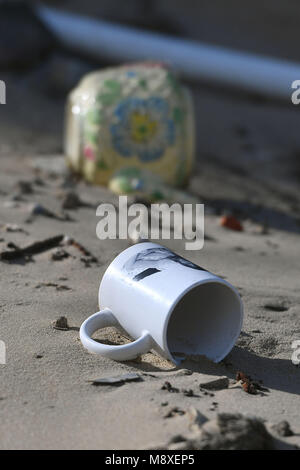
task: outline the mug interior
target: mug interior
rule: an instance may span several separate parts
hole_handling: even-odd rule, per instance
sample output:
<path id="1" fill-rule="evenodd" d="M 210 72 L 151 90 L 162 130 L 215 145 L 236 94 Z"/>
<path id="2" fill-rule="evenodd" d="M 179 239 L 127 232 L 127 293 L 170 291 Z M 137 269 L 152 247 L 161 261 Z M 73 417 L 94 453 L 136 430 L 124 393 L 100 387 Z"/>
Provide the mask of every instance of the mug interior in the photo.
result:
<path id="1" fill-rule="evenodd" d="M 168 349 L 175 363 L 179 363 L 190 355 L 203 355 L 215 362 L 219 362 L 227 355 L 234 345 L 236 340 L 240 333 L 242 321 L 242 305 L 239 296 L 227 285 L 219 281 L 213 281 L 198 285 L 186 293 L 179 301 L 172 310 L 167 327 L 166 338 Z"/>

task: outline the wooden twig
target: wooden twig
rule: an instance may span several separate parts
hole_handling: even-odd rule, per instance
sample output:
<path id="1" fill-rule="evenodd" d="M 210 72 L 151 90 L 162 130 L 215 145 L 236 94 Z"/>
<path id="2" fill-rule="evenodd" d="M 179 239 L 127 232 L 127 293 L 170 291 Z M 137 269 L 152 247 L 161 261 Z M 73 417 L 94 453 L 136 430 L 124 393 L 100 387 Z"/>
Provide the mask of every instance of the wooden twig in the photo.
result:
<path id="1" fill-rule="evenodd" d="M 59 235 L 40 241 L 35 242 L 23 248 L 16 248 L 18 249 L 4 251 L 0 253 L 0 260 L 4 261 L 8 261 L 17 259 L 22 257 L 35 255 L 43 252 L 58 246 L 64 239 L 64 235 Z"/>

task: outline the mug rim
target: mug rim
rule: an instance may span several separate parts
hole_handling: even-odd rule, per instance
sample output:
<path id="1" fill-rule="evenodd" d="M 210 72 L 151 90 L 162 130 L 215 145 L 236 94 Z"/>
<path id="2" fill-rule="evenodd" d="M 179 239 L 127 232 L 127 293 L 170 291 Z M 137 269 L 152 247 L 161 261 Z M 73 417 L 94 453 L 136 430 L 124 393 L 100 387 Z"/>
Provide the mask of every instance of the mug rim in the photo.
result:
<path id="1" fill-rule="evenodd" d="M 173 313 L 178 304 L 188 292 L 190 292 L 195 288 L 201 285 L 212 283 L 223 285 L 227 287 L 235 294 L 238 301 L 240 309 L 239 312 L 240 313 L 239 326 L 236 333 L 228 347 L 225 351 L 221 358 L 214 362 L 219 362 L 227 356 L 234 346 L 241 332 L 242 326 L 243 325 L 244 311 L 243 304 L 240 296 L 236 288 L 227 281 L 213 274 L 207 271 L 214 276 L 214 278 L 197 281 L 189 286 L 183 291 L 182 291 L 174 301 L 170 308 L 165 320 L 164 325 L 162 336 L 163 342 L 163 350 L 166 354 L 168 359 L 179 367 L 182 361 L 176 359 L 171 353 L 168 346 L 167 337 L 167 332 L 170 320 Z"/>

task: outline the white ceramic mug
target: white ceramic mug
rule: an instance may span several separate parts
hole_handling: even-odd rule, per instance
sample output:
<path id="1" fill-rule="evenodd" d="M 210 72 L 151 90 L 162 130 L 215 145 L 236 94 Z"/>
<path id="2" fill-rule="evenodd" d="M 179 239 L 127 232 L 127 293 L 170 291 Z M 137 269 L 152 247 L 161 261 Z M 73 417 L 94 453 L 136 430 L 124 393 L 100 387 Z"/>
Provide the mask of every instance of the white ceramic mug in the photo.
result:
<path id="1" fill-rule="evenodd" d="M 243 308 L 241 300 L 235 288 L 226 281 L 155 243 L 145 242 L 133 246 L 120 253 L 108 267 L 101 282 L 99 290 L 99 304 L 102 309 L 85 320 L 80 329 L 80 338 L 83 345 L 90 351 L 119 361 L 130 360 L 143 353 L 153 350 L 178 365 L 187 355 L 203 355 L 215 362 L 221 361 L 233 347 L 241 331 L 243 315 Z M 119 325 L 125 329 L 135 341 L 124 345 L 106 345 L 92 339 L 92 333 L 101 328 Z"/>

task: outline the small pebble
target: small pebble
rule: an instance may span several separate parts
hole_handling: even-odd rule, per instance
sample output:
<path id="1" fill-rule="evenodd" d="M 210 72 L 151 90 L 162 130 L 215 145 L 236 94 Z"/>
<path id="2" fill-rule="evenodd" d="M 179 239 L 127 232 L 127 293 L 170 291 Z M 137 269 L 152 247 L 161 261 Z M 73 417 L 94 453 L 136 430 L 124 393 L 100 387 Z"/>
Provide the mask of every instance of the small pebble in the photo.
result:
<path id="1" fill-rule="evenodd" d="M 177 434 L 170 438 L 169 444 L 177 443 L 181 443 L 186 441 L 186 438 L 183 436 L 179 434 Z"/>
<path id="2" fill-rule="evenodd" d="M 23 194 L 31 194 L 34 192 L 32 186 L 32 184 L 28 181 L 24 181 L 20 180 L 22 181 L 18 181 L 16 185 L 18 191 Z"/>
<path id="3" fill-rule="evenodd" d="M 82 202 L 79 197 L 75 192 L 70 191 L 65 194 L 63 199 L 62 202 L 62 208 L 64 209 L 73 210 L 83 205 Z"/>
<path id="4" fill-rule="evenodd" d="M 193 397 L 195 396 L 193 390 L 191 389 L 183 389 L 182 391 L 185 396 L 189 397 Z"/>
<path id="5" fill-rule="evenodd" d="M 16 224 L 9 224 L 9 223 L 4 225 L 4 229 L 5 231 L 14 233 L 15 232 L 21 232 L 28 233 L 18 225 Z"/>
<path id="6" fill-rule="evenodd" d="M 169 418 L 173 417 L 177 415 L 184 415 L 185 413 L 185 411 L 181 409 L 180 408 L 175 406 L 176 407 L 172 407 L 163 417 L 165 420 L 165 418 Z"/>
<path id="7" fill-rule="evenodd" d="M 62 316 L 61 315 L 52 325 L 54 329 L 56 329 L 65 331 L 69 330 L 69 327 L 68 322 L 66 317 Z"/>
<path id="8" fill-rule="evenodd" d="M 274 430 L 278 435 L 282 437 L 286 437 L 293 436 L 294 434 L 294 433 L 290 427 L 290 424 L 286 421 L 284 420 L 280 422 L 279 423 L 272 426 L 272 430 Z"/>
<path id="9" fill-rule="evenodd" d="M 68 252 L 62 249 L 57 249 L 51 254 L 50 258 L 54 261 L 60 261 L 64 259 L 69 257 L 71 255 Z"/>
<path id="10" fill-rule="evenodd" d="M 35 177 L 33 181 L 33 185 L 34 184 L 38 186 L 44 186 L 45 184 L 45 183 L 41 178 L 37 177 Z"/>
<path id="11" fill-rule="evenodd" d="M 172 386 L 170 382 L 166 381 L 161 388 L 161 390 L 166 390 L 171 393 L 179 393 L 179 389 L 175 387 Z"/>
<path id="12" fill-rule="evenodd" d="M 30 214 L 35 215 L 44 215 L 48 216 L 49 214 L 49 210 L 45 208 L 45 207 L 38 203 L 33 203 L 35 204 L 30 205 L 29 210 Z"/>
<path id="13" fill-rule="evenodd" d="M 141 381 L 143 380 L 141 376 L 139 374 L 133 373 L 127 373 L 129 374 L 125 374 L 118 376 L 110 377 L 106 377 L 93 380 L 89 381 L 93 384 L 91 385 L 100 386 L 105 386 L 110 385 L 117 386 L 125 384 L 126 382 Z"/>

